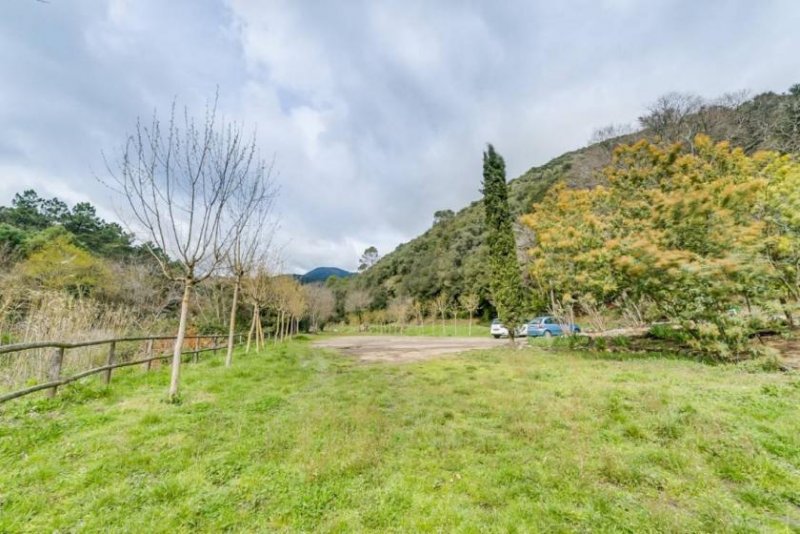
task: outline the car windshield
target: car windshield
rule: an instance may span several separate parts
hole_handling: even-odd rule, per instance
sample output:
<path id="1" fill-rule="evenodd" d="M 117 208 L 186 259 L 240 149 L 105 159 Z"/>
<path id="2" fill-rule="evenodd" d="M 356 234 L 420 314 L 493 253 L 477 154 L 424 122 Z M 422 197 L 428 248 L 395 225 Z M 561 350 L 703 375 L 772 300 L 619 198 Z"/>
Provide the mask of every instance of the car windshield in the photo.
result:
<path id="1" fill-rule="evenodd" d="M 539 324 L 543 322 L 544 318 L 545 317 L 536 317 L 530 320 L 531 325 L 532 324 Z"/>
<path id="2" fill-rule="evenodd" d="M 500 324 L 500 322 L 499 318 L 494 318 L 496 319 L 493 319 L 492 323 L 493 325 Z"/>

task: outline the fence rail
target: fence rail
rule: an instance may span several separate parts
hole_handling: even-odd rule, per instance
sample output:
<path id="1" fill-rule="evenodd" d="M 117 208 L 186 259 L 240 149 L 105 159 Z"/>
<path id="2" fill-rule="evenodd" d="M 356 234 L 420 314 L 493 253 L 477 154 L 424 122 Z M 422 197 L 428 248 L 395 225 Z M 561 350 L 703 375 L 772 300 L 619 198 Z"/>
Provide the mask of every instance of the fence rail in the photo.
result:
<path id="1" fill-rule="evenodd" d="M 153 355 L 154 341 L 176 340 L 176 336 L 160 335 L 106 339 L 94 341 L 71 343 L 52 341 L 0 346 L 0 355 L 31 350 L 53 348 L 48 371 L 48 381 L 23 389 L 10 392 L 0 395 L 0 404 L 10 400 L 46 389 L 48 397 L 55 397 L 58 387 L 95 374 L 104 373 L 103 380 L 105 385 L 110 385 L 112 369 L 142 364 L 146 365 L 146 370 L 150 370 L 152 362 L 173 358 L 172 352 Z M 92 368 L 67 377 L 61 377 L 64 358 L 67 350 L 101 345 L 109 346 L 105 365 Z M 184 341 L 194 340 L 194 347 L 182 351 L 181 356 L 191 355 L 193 361 L 197 362 L 200 354 L 212 351 L 215 352 L 227 346 L 227 335 L 207 335 L 185 336 Z M 145 349 L 146 358 L 117 362 L 117 345 L 125 342 L 146 342 Z M 241 345 L 243 341 L 243 334 L 238 332 L 235 336 L 235 345 Z M 211 339 L 214 344 L 210 347 L 200 347 L 200 341 Z M 226 342 L 220 345 L 220 339 Z"/>

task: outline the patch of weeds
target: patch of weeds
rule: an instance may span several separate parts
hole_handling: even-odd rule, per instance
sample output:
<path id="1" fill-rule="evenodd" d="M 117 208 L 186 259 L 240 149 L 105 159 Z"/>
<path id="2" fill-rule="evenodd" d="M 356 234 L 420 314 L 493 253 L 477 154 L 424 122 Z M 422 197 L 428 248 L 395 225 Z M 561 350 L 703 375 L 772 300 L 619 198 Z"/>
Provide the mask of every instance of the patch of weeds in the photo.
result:
<path id="1" fill-rule="evenodd" d="M 145 426 L 153 425 L 161 423 L 163 420 L 161 414 L 150 413 L 145 415 L 139 420 L 139 424 Z"/>
<path id="2" fill-rule="evenodd" d="M 781 499 L 778 497 L 757 487 L 750 486 L 736 492 L 737 497 L 743 502 L 755 508 L 764 509 L 774 511 L 778 510 L 782 505 Z"/>
<path id="3" fill-rule="evenodd" d="M 455 413 L 449 410 L 444 410 L 446 411 L 442 412 L 441 417 L 440 424 L 444 424 L 449 421 L 452 421 L 455 417 Z"/>
<path id="4" fill-rule="evenodd" d="M 87 382 L 74 382 L 63 389 L 59 396 L 61 403 L 80 404 L 99 399 L 110 397 L 112 393 L 111 388 L 114 388 L 114 383 L 109 387 L 98 386 L 100 384 L 91 384 Z"/>
<path id="5" fill-rule="evenodd" d="M 180 393 L 175 395 L 162 399 L 162 403 L 171 405 L 180 406 L 184 403 L 183 397 Z"/>
<path id="6" fill-rule="evenodd" d="M 151 487 L 150 496 L 154 501 L 165 503 L 173 502 L 177 501 L 187 493 L 188 488 L 179 482 L 171 478 L 167 478 L 159 481 Z"/>
<path id="7" fill-rule="evenodd" d="M 273 395 L 267 395 L 264 397 L 252 402 L 247 403 L 245 406 L 248 411 L 263 413 L 273 411 L 285 405 L 286 401 L 284 397 Z"/>
<path id="8" fill-rule="evenodd" d="M 780 396 L 781 392 L 779 386 L 772 384 L 765 384 L 761 386 L 761 394 L 767 396 L 776 398 Z"/>
<path id="9" fill-rule="evenodd" d="M 609 397 L 605 406 L 605 411 L 609 419 L 618 423 L 626 423 L 628 419 L 629 406 L 620 392 L 614 391 Z"/>
<path id="10" fill-rule="evenodd" d="M 622 461 L 614 455 L 606 455 L 603 459 L 599 471 L 600 477 L 607 482 L 619 486 L 632 487 L 636 487 L 642 484 L 644 477 L 643 473 L 628 462 Z"/>
<path id="11" fill-rule="evenodd" d="M 676 412 L 670 412 L 660 417 L 655 427 L 655 431 L 658 437 L 665 441 L 673 441 L 682 438 L 687 432 L 696 412 L 696 411 L 691 405 L 684 405 Z"/>
<path id="12" fill-rule="evenodd" d="M 642 441 L 647 440 L 648 437 L 646 432 L 636 423 L 628 423 L 623 428 L 623 434 L 626 438 L 638 441 Z"/>
<path id="13" fill-rule="evenodd" d="M 655 324 L 657 325 L 652 325 L 648 331 L 648 336 L 656 339 L 676 342 L 682 344 L 686 342 L 688 338 L 687 334 L 684 330 L 669 324 Z"/>
<path id="14" fill-rule="evenodd" d="M 218 486 L 227 484 L 236 479 L 246 468 L 246 462 L 235 460 L 223 460 L 225 461 L 216 462 L 209 466 L 205 470 L 205 475 L 213 485 Z"/>
<path id="15" fill-rule="evenodd" d="M 655 465 L 669 472 L 679 474 L 684 472 L 688 466 L 686 459 L 680 451 L 664 447 L 659 448 L 646 453 L 643 459 L 646 463 Z"/>

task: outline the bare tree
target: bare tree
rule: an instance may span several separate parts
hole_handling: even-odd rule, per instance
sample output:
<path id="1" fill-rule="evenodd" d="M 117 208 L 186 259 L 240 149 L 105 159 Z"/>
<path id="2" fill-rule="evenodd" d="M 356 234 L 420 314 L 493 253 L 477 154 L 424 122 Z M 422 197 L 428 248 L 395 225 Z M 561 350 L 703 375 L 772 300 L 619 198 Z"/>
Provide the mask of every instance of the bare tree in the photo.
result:
<path id="1" fill-rule="evenodd" d="M 660 97 L 648 107 L 648 114 L 639 118 L 640 125 L 667 142 L 685 142 L 692 150 L 695 135 L 707 131 L 707 125 L 703 125 L 702 113 L 708 106 L 707 102 L 697 95 L 686 93 L 671 92 Z"/>
<path id="2" fill-rule="evenodd" d="M 473 293 L 470 293 L 461 295 L 459 302 L 464 310 L 467 311 L 469 319 L 468 334 L 471 337 L 471 329 L 474 315 L 476 313 L 480 303 L 480 299 L 477 294 Z"/>
<path id="3" fill-rule="evenodd" d="M 424 327 L 424 316 L 428 305 L 419 298 L 415 298 L 412 303 L 412 307 L 416 321 L 417 325 Z"/>
<path id="4" fill-rule="evenodd" d="M 446 315 L 449 309 L 449 299 L 447 295 L 442 292 L 437 295 L 433 301 L 433 308 L 441 315 L 442 323 L 442 334 L 444 335 L 446 331 Z"/>
<path id="5" fill-rule="evenodd" d="M 242 287 L 242 292 L 246 300 L 250 302 L 253 307 L 251 325 L 247 340 L 246 351 L 249 353 L 251 341 L 255 340 L 255 346 L 257 351 L 261 349 L 265 342 L 262 324 L 261 323 L 261 310 L 265 308 L 268 304 L 273 291 L 272 279 L 266 266 L 262 263 L 257 266 L 251 274 L 246 276 L 243 280 Z"/>
<path id="6" fill-rule="evenodd" d="M 179 323 L 173 354 L 169 396 L 174 401 L 178 396 L 182 349 L 187 327 L 190 300 L 193 288 L 217 271 L 233 244 L 238 225 L 229 223 L 225 216 L 228 205 L 237 193 L 248 184 L 249 173 L 241 173 L 242 168 L 252 163 L 256 151 L 254 141 L 245 141 L 239 126 L 226 123 L 216 117 L 216 98 L 199 124 L 184 108 L 183 119 L 177 117 L 174 102 L 167 125 L 163 125 L 155 113 L 149 126 L 138 120 L 133 134 L 129 135 L 117 166 L 107 165 L 114 187 L 125 199 L 131 229 L 147 239 L 146 246 L 166 277 L 181 284 L 182 292 Z"/>
<path id="7" fill-rule="evenodd" d="M 292 333 L 295 328 L 295 320 L 299 318 L 305 311 L 305 301 L 302 294 L 299 283 L 292 277 L 288 275 L 281 275 L 273 278 L 272 283 L 272 291 L 270 297 L 270 306 L 276 310 L 277 320 L 275 336 L 275 342 L 282 341 L 286 339 Z"/>
<path id="8" fill-rule="evenodd" d="M 391 319 L 393 321 L 398 325 L 400 332 L 404 331 L 406 321 L 411 309 L 411 300 L 407 297 L 398 297 L 392 300 L 388 308 L 388 312 Z"/>
<path id="9" fill-rule="evenodd" d="M 345 305 L 346 311 L 349 313 L 355 313 L 358 319 L 359 327 L 362 324 L 363 312 L 369 305 L 371 300 L 368 292 L 360 289 L 354 289 L 348 292 Z"/>
<path id="10" fill-rule="evenodd" d="M 238 299 L 244 277 L 263 261 L 271 243 L 275 226 L 269 221 L 276 192 L 276 188 L 272 179 L 272 164 L 268 167 L 261 161 L 254 162 L 251 158 L 255 155 L 251 152 L 250 159 L 244 162 L 239 171 L 243 176 L 242 184 L 228 205 L 227 216 L 235 229 L 232 245 L 227 256 L 227 263 L 234 282 L 232 302 L 230 312 L 226 359 L 224 364 L 229 368 L 232 362 L 234 343 L 234 337 Z"/>
<path id="11" fill-rule="evenodd" d="M 287 309 L 289 316 L 289 336 L 299 334 L 300 320 L 303 317 L 307 310 L 307 302 L 301 286 L 295 279 L 291 279 L 292 283 L 291 287 L 292 291 L 289 295 Z"/>
<path id="12" fill-rule="evenodd" d="M 620 137 L 632 134 L 636 130 L 629 124 L 610 124 L 603 127 L 597 128 L 593 131 L 592 135 L 589 140 L 589 145 L 600 143 L 604 145 L 604 147 L 612 148 L 613 141 Z"/>
<path id="13" fill-rule="evenodd" d="M 303 287 L 307 307 L 307 311 L 311 330 L 316 331 L 320 331 L 320 325 L 323 324 L 331 318 L 335 311 L 335 298 L 332 290 L 322 285 L 313 284 Z"/>

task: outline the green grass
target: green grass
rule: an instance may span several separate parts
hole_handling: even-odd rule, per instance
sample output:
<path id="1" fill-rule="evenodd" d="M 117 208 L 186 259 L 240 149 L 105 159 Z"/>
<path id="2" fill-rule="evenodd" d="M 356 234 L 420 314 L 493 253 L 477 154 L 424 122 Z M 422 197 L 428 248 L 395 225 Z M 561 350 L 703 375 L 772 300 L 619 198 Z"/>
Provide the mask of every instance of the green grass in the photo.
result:
<path id="1" fill-rule="evenodd" d="M 395 323 L 383 326 L 375 325 L 370 325 L 366 331 L 352 325 L 330 325 L 325 329 L 324 334 L 355 335 L 397 335 L 420 336 L 453 337 L 488 337 L 491 333 L 488 325 L 479 324 L 475 319 L 470 329 L 467 319 L 458 319 L 455 325 L 452 319 L 448 319 L 443 326 L 441 320 L 434 322 L 428 319 L 424 325 L 408 324 L 401 327 Z"/>
<path id="2" fill-rule="evenodd" d="M 598 531 L 652 532 L 797 531 L 800 527 L 800 378 L 795 374 L 751 372 L 732 366 L 709 366 L 686 361 L 650 359 L 603 360 L 580 354 L 549 354 L 537 348 L 484 351 L 412 364 L 363 366 L 299 342 L 271 349 L 265 354 L 238 357 L 232 370 L 221 367 L 220 358 L 184 367 L 182 404 L 163 403 L 168 380 L 166 369 L 148 374 L 134 369 L 116 374 L 109 390 L 90 380 L 52 400 L 25 400 L 4 405 L 0 417 L 0 532 L 92 531 L 427 531 L 450 532 Z"/>

